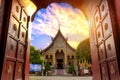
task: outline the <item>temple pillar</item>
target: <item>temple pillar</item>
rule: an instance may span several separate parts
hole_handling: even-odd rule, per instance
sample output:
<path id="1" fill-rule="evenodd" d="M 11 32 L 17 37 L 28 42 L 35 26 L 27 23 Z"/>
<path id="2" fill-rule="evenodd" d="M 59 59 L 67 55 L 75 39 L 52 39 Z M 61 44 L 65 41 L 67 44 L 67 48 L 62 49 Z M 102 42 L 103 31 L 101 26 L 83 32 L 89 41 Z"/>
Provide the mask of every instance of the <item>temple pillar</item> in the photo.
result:
<path id="1" fill-rule="evenodd" d="M 66 49 L 66 47 L 64 51 L 65 55 L 64 53 L 65 65 L 65 70 L 67 67 L 67 58 Z"/>
<path id="2" fill-rule="evenodd" d="M 55 46 L 53 46 L 53 67 L 56 68 L 56 61 L 55 58 L 56 60 L 55 55 Z"/>

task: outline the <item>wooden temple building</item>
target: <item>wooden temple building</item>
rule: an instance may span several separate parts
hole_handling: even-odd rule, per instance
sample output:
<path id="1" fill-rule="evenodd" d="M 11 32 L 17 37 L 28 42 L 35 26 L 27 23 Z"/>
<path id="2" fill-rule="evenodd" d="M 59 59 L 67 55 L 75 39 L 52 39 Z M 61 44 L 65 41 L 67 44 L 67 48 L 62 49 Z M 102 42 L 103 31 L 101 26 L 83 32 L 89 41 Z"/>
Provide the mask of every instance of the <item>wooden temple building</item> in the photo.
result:
<path id="1" fill-rule="evenodd" d="M 60 30 L 61 29 L 59 29 L 56 35 L 52 40 L 51 44 L 45 49 L 44 48 L 44 53 L 43 54 L 45 58 L 46 60 L 47 58 L 47 60 L 54 69 L 64 69 L 64 70 L 68 68 L 71 62 L 75 63 L 73 64 L 76 65 L 76 58 L 75 49 L 70 46 L 67 41 L 67 38 L 64 37 Z"/>

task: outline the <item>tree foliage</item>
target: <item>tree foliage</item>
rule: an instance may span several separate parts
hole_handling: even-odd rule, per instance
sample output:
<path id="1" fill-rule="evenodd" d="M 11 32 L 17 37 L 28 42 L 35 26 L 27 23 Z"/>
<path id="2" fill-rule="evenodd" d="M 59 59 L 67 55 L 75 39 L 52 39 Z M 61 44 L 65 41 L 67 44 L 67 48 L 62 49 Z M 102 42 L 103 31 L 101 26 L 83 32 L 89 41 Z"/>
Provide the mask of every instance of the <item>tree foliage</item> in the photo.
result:
<path id="1" fill-rule="evenodd" d="M 88 37 L 87 39 L 83 40 L 78 46 L 76 52 L 76 56 L 77 60 L 81 62 L 85 60 L 89 62 L 90 63 L 91 63 L 91 59 L 90 50 L 90 42 Z"/>
<path id="2" fill-rule="evenodd" d="M 49 63 L 47 61 L 45 64 L 45 71 L 47 72 L 51 70 L 51 67 Z"/>
<path id="3" fill-rule="evenodd" d="M 42 62 L 41 58 L 40 51 L 35 48 L 34 46 L 30 46 L 30 63 L 33 64 L 41 64 Z"/>
<path id="4" fill-rule="evenodd" d="M 73 73 L 75 72 L 75 67 L 73 62 L 72 62 L 69 67 L 68 72 L 72 74 Z"/>

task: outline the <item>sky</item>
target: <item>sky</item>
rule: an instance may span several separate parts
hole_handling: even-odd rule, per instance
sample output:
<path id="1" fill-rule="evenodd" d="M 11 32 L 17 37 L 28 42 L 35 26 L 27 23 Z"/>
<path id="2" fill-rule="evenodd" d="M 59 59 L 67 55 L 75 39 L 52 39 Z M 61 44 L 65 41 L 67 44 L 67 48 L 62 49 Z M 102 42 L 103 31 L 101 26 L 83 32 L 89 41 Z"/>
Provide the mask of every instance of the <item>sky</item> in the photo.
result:
<path id="1" fill-rule="evenodd" d="M 32 23 L 32 28 L 31 41 L 31 45 L 35 46 L 38 49 L 44 49 L 48 46 L 49 46 L 52 41 L 51 42 L 51 37 L 53 37 L 54 38 L 58 31 L 60 29 L 62 33 L 65 38 L 68 38 L 68 42 L 72 47 L 76 49 L 78 45 L 80 42 L 81 41 L 88 37 L 89 37 L 88 28 L 89 30 L 88 25 L 88 23 L 85 17 L 85 16 L 81 10 L 77 8 L 72 7 L 70 4 L 66 3 L 51 3 L 51 4 L 46 7 L 48 8 L 43 8 L 39 10 L 38 11 L 36 14 L 34 19 Z"/>

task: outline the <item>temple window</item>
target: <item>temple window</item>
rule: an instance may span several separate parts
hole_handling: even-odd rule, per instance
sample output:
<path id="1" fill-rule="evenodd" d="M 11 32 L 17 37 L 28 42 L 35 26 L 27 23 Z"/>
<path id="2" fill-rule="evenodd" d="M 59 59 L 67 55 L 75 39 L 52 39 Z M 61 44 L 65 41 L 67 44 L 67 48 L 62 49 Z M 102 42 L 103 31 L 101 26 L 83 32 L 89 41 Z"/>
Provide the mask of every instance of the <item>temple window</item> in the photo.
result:
<path id="1" fill-rule="evenodd" d="M 69 62 L 69 66 L 71 63 L 72 62 Z"/>
<path id="2" fill-rule="evenodd" d="M 67 57 L 70 58 L 69 54 Z"/>
<path id="3" fill-rule="evenodd" d="M 50 55 L 50 58 L 52 58 L 52 55 Z"/>
<path id="4" fill-rule="evenodd" d="M 72 54 L 72 59 L 74 59 L 74 56 Z"/>
<path id="5" fill-rule="evenodd" d="M 50 65 L 53 65 L 51 64 L 53 63 L 49 62 Z"/>
<path id="6" fill-rule="evenodd" d="M 48 59 L 48 55 L 46 55 L 46 59 Z"/>

